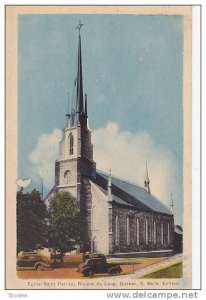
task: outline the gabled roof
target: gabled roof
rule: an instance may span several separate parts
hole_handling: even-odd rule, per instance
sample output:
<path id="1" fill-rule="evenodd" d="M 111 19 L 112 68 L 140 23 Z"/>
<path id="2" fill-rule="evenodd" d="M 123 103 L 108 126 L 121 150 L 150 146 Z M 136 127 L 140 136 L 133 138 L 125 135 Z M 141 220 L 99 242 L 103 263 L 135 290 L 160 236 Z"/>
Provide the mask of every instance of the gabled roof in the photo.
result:
<path id="1" fill-rule="evenodd" d="M 113 194 L 112 197 L 113 197 L 113 201 L 114 201 L 119 204 L 129 207 L 133 207 L 133 205 L 128 203 L 129 202 L 127 202 L 123 200 L 117 196 Z M 92 181 L 97 188 L 106 195 L 108 194 L 106 189 L 105 189 L 98 185 L 93 182 L 93 179 Z"/>
<path id="2" fill-rule="evenodd" d="M 112 189 L 113 201 L 119 204 L 128 205 L 136 208 L 151 211 L 158 212 L 170 215 L 172 215 L 171 211 L 155 197 L 147 192 L 145 189 L 134 184 L 118 178 L 112 176 Z M 107 190 L 107 184 L 109 175 L 100 171 L 96 171 L 96 179 L 92 180 L 95 184 L 99 186 L 106 194 Z"/>

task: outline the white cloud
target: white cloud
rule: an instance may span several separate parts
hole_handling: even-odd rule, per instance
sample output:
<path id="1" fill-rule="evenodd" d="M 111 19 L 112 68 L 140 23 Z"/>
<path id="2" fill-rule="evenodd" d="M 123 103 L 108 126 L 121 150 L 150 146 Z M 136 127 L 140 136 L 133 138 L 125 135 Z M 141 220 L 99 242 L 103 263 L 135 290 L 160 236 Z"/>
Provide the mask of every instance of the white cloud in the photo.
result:
<path id="1" fill-rule="evenodd" d="M 142 132 L 132 133 L 128 131 L 120 131 L 116 123 L 109 122 L 104 128 L 93 130 L 92 135 L 92 141 L 94 145 L 94 159 L 97 164 L 97 168 L 107 173 L 111 167 L 112 174 L 122 178 L 127 179 L 143 187 L 146 173 L 144 168 L 147 160 L 148 165 L 151 193 L 157 197 L 168 206 L 170 201 L 170 193 L 173 191 L 174 195 L 178 185 L 177 182 L 177 168 L 173 156 L 169 150 L 158 144 L 156 144 L 152 137 L 146 132 Z M 58 156 L 58 145 L 61 138 L 61 130 L 55 128 L 51 134 L 44 134 L 39 138 L 35 149 L 30 153 L 29 157 L 33 165 L 32 170 L 33 175 L 37 174 L 44 179 L 44 184 L 47 188 L 51 188 L 54 183 L 54 173 L 55 161 Z"/>
<path id="2" fill-rule="evenodd" d="M 117 124 L 109 122 L 105 128 L 101 128 L 93 131 L 94 159 L 97 164 L 97 168 L 107 172 L 111 167 L 112 174 L 122 178 L 127 179 L 143 187 L 146 173 L 146 160 L 148 164 L 151 193 L 157 197 L 169 207 L 170 201 L 170 194 L 176 187 L 176 165 L 173 156 L 167 149 L 160 145 L 155 143 L 152 137 L 146 132 L 131 133 L 127 131 L 120 131 Z"/>
<path id="3" fill-rule="evenodd" d="M 55 128 L 51 134 L 43 134 L 43 135 L 39 137 L 36 147 L 29 155 L 30 161 L 31 161 L 33 165 L 31 171 L 34 178 L 38 175 L 38 176 L 42 177 L 44 181 L 44 185 L 49 188 L 51 188 L 54 183 L 55 161 L 58 157 L 58 145 L 61 138 L 61 130 Z"/>
<path id="4" fill-rule="evenodd" d="M 22 180 L 23 179 L 18 179 L 16 180 L 16 184 L 20 187 L 21 187 L 25 188 L 31 184 L 31 180 L 29 177 L 28 179 Z"/>

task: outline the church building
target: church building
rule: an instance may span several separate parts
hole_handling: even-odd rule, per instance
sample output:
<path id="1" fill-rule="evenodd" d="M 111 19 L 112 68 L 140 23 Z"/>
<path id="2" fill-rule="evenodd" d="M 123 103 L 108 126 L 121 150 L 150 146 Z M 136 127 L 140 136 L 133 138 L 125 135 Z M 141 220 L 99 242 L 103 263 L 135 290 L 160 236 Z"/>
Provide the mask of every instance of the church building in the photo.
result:
<path id="1" fill-rule="evenodd" d="M 81 39 L 80 29 L 83 24 L 80 22 L 77 28 L 79 29 L 78 44 L 78 51 L 77 74 L 75 80 L 75 100 L 70 110 L 67 114 L 67 125 L 62 131 L 62 138 L 59 144 L 59 155 L 55 163 L 55 185 L 45 199 L 47 204 L 56 192 L 64 191 L 68 191 L 75 197 L 80 209 L 81 219 L 82 223 L 81 228 L 81 238 L 82 244 L 88 251 L 107 254 L 111 253 L 144 252 L 151 252 L 164 251 L 172 253 L 174 241 L 174 220 L 173 213 L 164 205 L 150 193 L 149 180 L 148 176 L 145 182 L 145 188 L 118 178 L 112 176 L 111 171 L 107 174 L 96 169 L 96 163 L 93 159 L 93 146 L 91 140 L 91 131 L 88 127 L 87 102 L 87 97 L 83 90 L 82 60 Z"/>

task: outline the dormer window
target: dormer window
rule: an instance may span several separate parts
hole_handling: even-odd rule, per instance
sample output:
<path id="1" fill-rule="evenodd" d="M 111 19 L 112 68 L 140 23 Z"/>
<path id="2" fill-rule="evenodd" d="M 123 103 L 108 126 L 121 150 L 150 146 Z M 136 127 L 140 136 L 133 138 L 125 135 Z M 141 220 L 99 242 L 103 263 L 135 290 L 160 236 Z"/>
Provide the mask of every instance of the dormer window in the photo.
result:
<path id="1" fill-rule="evenodd" d="M 73 155 L 73 150 L 74 142 L 74 138 L 72 133 L 70 133 L 69 138 L 69 154 L 72 155 Z"/>

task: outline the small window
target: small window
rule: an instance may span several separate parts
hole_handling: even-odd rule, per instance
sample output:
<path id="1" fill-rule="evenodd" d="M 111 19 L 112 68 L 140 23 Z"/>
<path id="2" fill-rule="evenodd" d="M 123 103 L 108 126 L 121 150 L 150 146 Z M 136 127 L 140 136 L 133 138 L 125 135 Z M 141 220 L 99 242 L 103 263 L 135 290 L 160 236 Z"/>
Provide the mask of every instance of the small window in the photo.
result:
<path id="1" fill-rule="evenodd" d="M 139 220 L 137 217 L 136 222 L 136 243 L 139 247 L 140 241 L 140 231 L 139 224 Z"/>
<path id="2" fill-rule="evenodd" d="M 157 242 L 157 234 L 156 225 L 156 221 L 154 221 L 153 228 L 153 242 L 155 246 Z"/>
<path id="3" fill-rule="evenodd" d="M 168 229 L 167 227 L 168 231 L 168 237 L 167 235 L 168 241 L 168 246 L 170 243 L 170 225 L 168 221 Z"/>
<path id="4" fill-rule="evenodd" d="M 161 243 L 163 246 L 164 242 L 164 231 L 163 224 L 161 221 Z"/>
<path id="5" fill-rule="evenodd" d="M 130 221 L 129 217 L 127 217 L 126 222 L 126 226 L 127 240 L 127 245 L 130 245 Z"/>
<path id="6" fill-rule="evenodd" d="M 149 243 L 149 232 L 148 221 L 146 218 L 145 223 L 145 242 L 147 246 Z"/>
<path id="7" fill-rule="evenodd" d="M 116 216 L 115 223 L 115 244 L 118 245 L 119 245 L 119 218 L 120 217 Z"/>
<path id="8" fill-rule="evenodd" d="M 69 154 L 72 155 L 73 155 L 74 140 L 74 139 L 72 132 L 69 136 Z"/>

